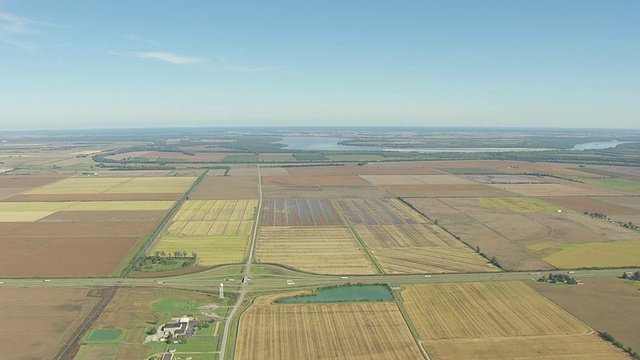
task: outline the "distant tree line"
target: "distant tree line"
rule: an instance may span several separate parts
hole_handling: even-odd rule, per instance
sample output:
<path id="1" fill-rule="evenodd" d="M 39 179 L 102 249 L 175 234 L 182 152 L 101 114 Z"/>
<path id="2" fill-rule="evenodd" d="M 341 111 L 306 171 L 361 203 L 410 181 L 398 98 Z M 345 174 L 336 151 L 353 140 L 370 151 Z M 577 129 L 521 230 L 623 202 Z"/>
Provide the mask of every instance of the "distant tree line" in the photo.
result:
<path id="1" fill-rule="evenodd" d="M 592 212 L 585 211 L 583 214 L 592 218 L 596 218 L 601 219 L 607 222 L 615 224 L 622 227 L 637 231 L 640 231 L 640 226 L 635 225 L 634 223 L 630 221 L 626 222 L 618 221 L 613 219 L 602 213 L 596 212 L 590 213 Z"/>
<path id="2" fill-rule="evenodd" d="M 620 342 L 615 339 L 613 335 L 607 332 L 598 332 L 601 338 L 611 343 L 624 351 L 634 358 L 636 359 L 640 359 L 640 354 L 639 354 L 632 348 L 630 346 L 626 347 Z"/>
<path id="3" fill-rule="evenodd" d="M 549 274 L 548 276 L 544 275 L 538 279 L 539 282 L 558 283 L 563 283 L 567 284 L 574 285 L 579 283 L 578 280 L 566 274 Z"/>
<path id="4" fill-rule="evenodd" d="M 629 272 L 624 272 L 622 276 L 621 277 L 622 279 L 635 280 L 640 280 L 640 271 L 637 271 L 633 273 Z"/>

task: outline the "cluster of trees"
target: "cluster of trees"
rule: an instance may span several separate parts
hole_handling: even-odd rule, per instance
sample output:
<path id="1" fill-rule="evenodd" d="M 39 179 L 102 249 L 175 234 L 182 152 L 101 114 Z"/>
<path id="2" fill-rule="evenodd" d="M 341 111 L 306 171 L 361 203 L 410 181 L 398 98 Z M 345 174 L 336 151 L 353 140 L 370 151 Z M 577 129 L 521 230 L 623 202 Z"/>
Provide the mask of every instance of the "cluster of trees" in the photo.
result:
<path id="1" fill-rule="evenodd" d="M 547 275 L 543 275 L 542 277 L 537 280 L 540 282 L 559 283 L 572 284 L 570 285 L 578 284 L 578 280 L 566 274 L 551 274 Z"/>
<path id="2" fill-rule="evenodd" d="M 165 340 L 165 343 L 170 344 L 174 344 L 172 343 L 176 342 L 180 344 L 185 344 L 187 343 L 187 339 L 185 336 L 181 335 L 175 335 L 171 333 L 170 333 Z"/>
<path id="3" fill-rule="evenodd" d="M 595 218 L 601 219 L 608 222 L 616 224 L 616 225 L 631 229 L 632 230 L 640 231 L 640 226 L 635 225 L 634 223 L 630 221 L 628 222 L 624 222 L 615 220 L 602 213 L 597 212 L 591 213 L 587 211 L 586 210 L 583 214 L 590 217 Z"/>
<path id="4" fill-rule="evenodd" d="M 637 353 L 634 349 L 630 347 L 626 347 L 620 342 L 615 339 L 614 336 L 607 332 L 602 332 L 598 334 L 605 340 L 612 343 L 614 345 L 618 347 L 636 359 L 640 359 L 640 354 Z"/>
<path id="5" fill-rule="evenodd" d="M 631 280 L 640 280 L 640 271 L 633 272 L 635 273 L 627 272 L 623 273 L 622 277 L 620 278 Z"/>
<path id="6" fill-rule="evenodd" d="M 146 271 L 162 265 L 179 265 L 179 267 L 185 267 L 194 264 L 197 258 L 197 253 L 193 252 L 190 254 L 186 251 L 175 251 L 171 252 L 159 251 L 155 251 L 153 255 L 148 255 L 140 258 L 134 268 L 139 271 Z"/>

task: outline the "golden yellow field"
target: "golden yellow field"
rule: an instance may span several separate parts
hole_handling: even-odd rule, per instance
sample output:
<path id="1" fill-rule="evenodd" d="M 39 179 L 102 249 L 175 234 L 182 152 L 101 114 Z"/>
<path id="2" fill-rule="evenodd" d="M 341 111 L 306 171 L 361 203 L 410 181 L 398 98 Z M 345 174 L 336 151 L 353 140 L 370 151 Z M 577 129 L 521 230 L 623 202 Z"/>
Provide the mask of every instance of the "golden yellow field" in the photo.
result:
<path id="1" fill-rule="evenodd" d="M 539 254 L 544 261 L 556 267 L 561 268 L 600 267 L 614 267 L 635 266 L 640 265 L 640 233 L 637 240 L 626 240 L 606 242 L 583 243 L 579 244 L 573 243 L 540 243 L 529 245 L 528 248 Z"/>
<path id="2" fill-rule="evenodd" d="M 256 252 L 256 257 L 259 262 L 268 263 L 278 263 L 296 268 L 305 271 L 326 274 L 372 274 L 376 271 L 356 239 L 347 227 L 339 226 L 307 227 L 264 226 L 260 228 Z"/>
<path id="3" fill-rule="evenodd" d="M 601 339 L 596 334 L 582 335 L 512 338 L 481 339 L 439 340 L 421 342 L 431 360 L 476 360 L 480 359 L 503 360 L 521 359 L 544 360 L 598 360 L 602 359 L 613 360 L 627 360 L 631 359 L 617 348 Z"/>
<path id="4" fill-rule="evenodd" d="M 556 212 L 560 208 L 556 205 L 551 204 L 538 199 L 527 197 L 496 197 L 492 198 L 478 198 L 478 202 L 485 207 L 507 210 L 520 213 L 545 212 Z"/>
<path id="5" fill-rule="evenodd" d="M 248 237 L 208 236 L 204 237 L 200 236 L 179 237 L 173 236 L 164 236 L 148 251 L 151 253 L 158 251 L 164 251 L 168 253 L 173 253 L 173 251 L 186 251 L 190 254 L 193 252 L 197 253 L 197 265 L 208 266 L 241 262 L 245 256 Z"/>
<path id="6" fill-rule="evenodd" d="M 456 248 L 465 247 L 463 243 L 459 241 L 440 227 L 434 224 L 426 224 L 398 225 L 380 225 L 358 226 L 354 227 L 357 232 L 368 248 L 385 248 L 408 247 L 452 247 Z"/>
<path id="7" fill-rule="evenodd" d="M 187 190 L 196 178 L 192 177 L 126 177 L 118 178 L 78 177 L 76 178 L 68 178 L 34 189 L 29 190 L 24 194 L 97 194 L 104 193 L 108 194 L 115 193 L 181 193 Z"/>
<path id="8" fill-rule="evenodd" d="M 448 248 L 426 247 L 414 247 L 410 248 L 391 248 L 371 249 L 370 251 L 384 271 L 385 273 L 394 274 L 460 272 L 487 272 L 498 271 L 499 269 L 489 263 L 487 260 L 468 248 Z"/>
<path id="9" fill-rule="evenodd" d="M 192 201 L 186 201 L 174 217 L 172 223 L 168 229 L 166 234 L 178 236 L 182 235 L 189 236 L 250 236 L 257 205 L 257 200 L 194 200 Z"/>
<path id="10" fill-rule="evenodd" d="M 76 202 L 71 201 L 67 202 L 1 202 L 0 222 L 29 222 L 38 220 L 59 211 L 134 211 L 157 210 L 169 210 L 173 205 L 175 201 L 90 201 Z"/>
<path id="11" fill-rule="evenodd" d="M 242 315 L 239 326 L 235 356 L 235 360 L 271 359 L 276 360 L 321 359 L 422 359 L 423 357 L 408 328 L 396 304 L 392 302 L 274 305 L 257 302 Z"/>
<path id="12" fill-rule="evenodd" d="M 591 332 L 588 328 L 557 306 L 521 282 L 506 282 L 500 283 L 421 284 L 417 285 L 409 285 L 402 293 L 406 310 L 421 340 L 446 339 L 485 338 L 516 336 L 558 335 L 583 334 Z"/>

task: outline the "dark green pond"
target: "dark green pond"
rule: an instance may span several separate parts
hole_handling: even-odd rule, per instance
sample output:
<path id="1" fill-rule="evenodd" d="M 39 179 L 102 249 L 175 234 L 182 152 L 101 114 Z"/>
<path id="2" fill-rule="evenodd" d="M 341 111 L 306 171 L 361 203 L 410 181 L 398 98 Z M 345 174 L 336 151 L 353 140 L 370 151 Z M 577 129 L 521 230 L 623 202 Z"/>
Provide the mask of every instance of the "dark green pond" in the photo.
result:
<path id="1" fill-rule="evenodd" d="M 387 287 L 383 285 L 364 285 L 360 286 L 344 286 L 329 288 L 322 288 L 318 290 L 317 294 L 308 296 L 285 298 L 275 301 L 278 303 L 284 303 L 288 304 L 297 303 L 335 302 L 352 301 L 389 301 L 393 300 L 393 296 Z"/>

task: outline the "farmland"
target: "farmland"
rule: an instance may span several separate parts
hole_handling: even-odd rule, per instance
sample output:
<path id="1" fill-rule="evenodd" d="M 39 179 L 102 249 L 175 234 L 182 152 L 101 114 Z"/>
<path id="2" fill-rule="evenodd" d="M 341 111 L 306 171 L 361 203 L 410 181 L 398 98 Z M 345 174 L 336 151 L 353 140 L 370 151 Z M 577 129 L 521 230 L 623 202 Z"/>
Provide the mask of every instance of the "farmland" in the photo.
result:
<path id="1" fill-rule="evenodd" d="M 257 204 L 257 200 L 189 200 L 184 202 L 182 206 L 173 217 L 169 226 L 157 242 L 149 251 L 150 253 L 161 252 L 171 253 L 178 251 L 197 254 L 197 265 L 208 266 L 240 262 L 245 256 L 248 238 L 251 233 Z"/>
<path id="2" fill-rule="evenodd" d="M 347 359 L 419 359 L 423 357 L 395 303 L 351 303 L 288 305 L 274 305 L 258 301 L 243 314 L 240 323 L 235 359 L 239 360 L 250 359 Z"/>
<path id="3" fill-rule="evenodd" d="M 397 199 L 340 199 L 336 201 L 350 222 L 356 225 L 384 225 L 407 224 L 416 224 L 423 223 L 424 219 L 416 212 L 409 208 Z"/>
<path id="4" fill-rule="evenodd" d="M 545 261 L 559 268 L 603 267 L 621 267 L 636 266 L 640 265 L 640 240 L 627 240 L 625 241 L 615 241 L 572 244 L 561 244 L 539 243 L 529 245 L 529 249 L 535 252 Z"/>
<path id="5" fill-rule="evenodd" d="M 309 199 L 305 200 L 299 199 L 266 199 L 263 204 L 262 224 L 265 226 L 320 226 L 343 225 L 344 223 L 332 202 L 321 199 Z"/>
<path id="6" fill-rule="evenodd" d="M 256 252 L 256 258 L 258 262 L 269 263 L 280 263 L 304 271 L 325 274 L 372 274 L 376 271 L 354 236 L 346 226 L 302 227 L 274 226 L 262 226 L 259 231 Z"/>
<path id="7" fill-rule="evenodd" d="M 0 339 L 0 347 L 11 351 L 11 357 L 18 359 L 53 359 L 64 346 L 73 333 L 77 331 L 85 318 L 100 299 L 99 291 L 91 291 L 85 288 L 73 288 L 69 289 L 55 288 L 49 289 L 27 288 L 8 288 L 0 290 L 0 315 L 3 320 L 0 324 L 0 329 L 4 335 Z"/>
<path id="8" fill-rule="evenodd" d="M 24 192 L 28 194 L 111 194 L 124 193 L 128 194 L 133 193 L 182 193 L 187 190 L 195 179 L 194 177 L 129 177 L 121 178 L 75 177 L 61 180 L 53 183 Z"/>

